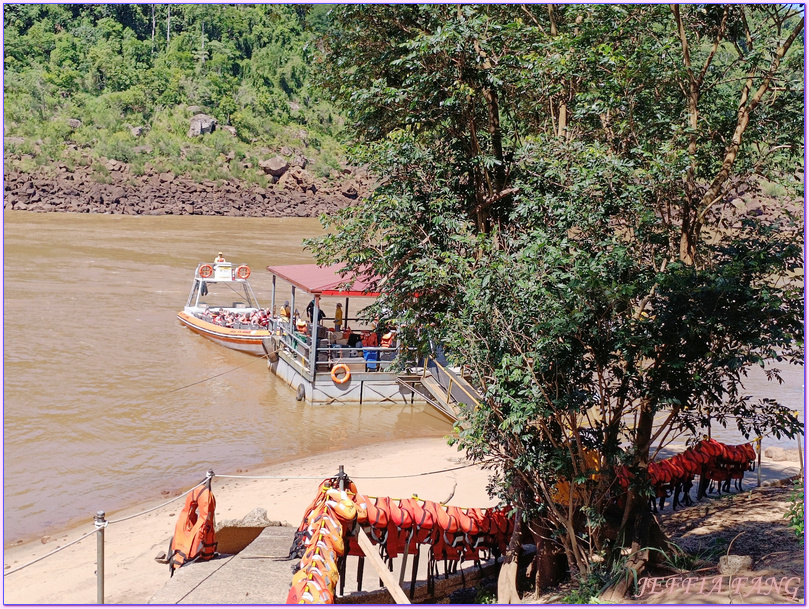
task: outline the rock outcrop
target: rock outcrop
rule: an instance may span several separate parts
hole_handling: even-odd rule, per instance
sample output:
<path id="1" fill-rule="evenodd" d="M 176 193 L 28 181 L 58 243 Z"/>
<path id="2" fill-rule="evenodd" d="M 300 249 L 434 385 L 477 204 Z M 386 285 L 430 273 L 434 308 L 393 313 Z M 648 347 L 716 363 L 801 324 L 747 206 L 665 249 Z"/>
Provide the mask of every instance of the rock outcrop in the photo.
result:
<path id="1" fill-rule="evenodd" d="M 203 114 L 195 114 L 190 120 L 190 125 L 188 133 L 187 132 L 188 137 L 194 137 L 213 132 L 217 124 L 217 120 L 211 116 Z"/>
<path id="2" fill-rule="evenodd" d="M 63 162 L 31 173 L 24 173 L 14 168 L 8 161 L 5 165 L 4 208 L 40 212 L 100 213 L 139 215 L 213 215 L 259 217 L 313 217 L 323 213 L 329 214 L 354 203 L 357 197 L 367 194 L 373 186 L 365 174 L 348 168 L 333 182 L 317 179 L 300 166 L 291 165 L 280 171 L 285 163 L 272 158 L 269 167 L 282 175 L 272 177 L 279 182 L 265 188 L 251 183 L 234 180 L 219 182 L 204 180 L 200 182 L 169 172 L 158 172 L 147 169 L 143 175 L 134 175 L 127 164 L 110 159 L 102 163 L 106 171 L 101 174 L 83 165 L 70 170 Z"/>

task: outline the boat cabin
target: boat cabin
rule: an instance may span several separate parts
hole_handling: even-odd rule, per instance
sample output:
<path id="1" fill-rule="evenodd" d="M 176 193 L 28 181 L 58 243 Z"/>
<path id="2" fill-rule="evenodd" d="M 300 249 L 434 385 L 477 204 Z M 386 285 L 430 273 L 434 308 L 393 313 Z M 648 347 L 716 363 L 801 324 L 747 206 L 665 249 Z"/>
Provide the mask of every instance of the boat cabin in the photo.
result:
<path id="1" fill-rule="evenodd" d="M 266 268 L 272 275 L 271 309 L 276 313 L 272 322 L 275 329 L 269 367 L 297 391 L 297 399 L 317 403 L 380 401 L 412 403 L 415 396 L 411 390 L 399 383 L 397 374 L 388 370 L 399 353 L 395 328 L 379 328 L 352 315 L 352 300 L 377 298 L 380 293 L 370 290 L 369 282 L 343 272 L 344 264 L 327 266 L 305 265 L 270 266 Z M 291 291 L 289 302 L 289 316 L 280 315 L 277 298 L 279 281 L 287 283 Z M 342 311 L 341 324 L 335 324 L 338 302 Z"/>
<path id="2" fill-rule="evenodd" d="M 208 310 L 223 309 L 242 313 L 246 310 L 256 310 L 260 308 L 257 300 L 247 279 L 250 274 L 250 269 L 245 265 L 235 266 L 229 262 L 201 263 L 197 266 L 190 294 L 184 309 L 187 314 L 198 314 Z"/>

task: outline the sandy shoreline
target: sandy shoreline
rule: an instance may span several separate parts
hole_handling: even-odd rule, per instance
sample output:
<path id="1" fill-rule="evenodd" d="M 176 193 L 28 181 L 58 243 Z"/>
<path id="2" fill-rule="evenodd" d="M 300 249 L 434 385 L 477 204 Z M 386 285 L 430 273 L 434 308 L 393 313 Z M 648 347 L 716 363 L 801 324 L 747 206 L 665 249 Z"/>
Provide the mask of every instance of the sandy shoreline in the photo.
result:
<path id="1" fill-rule="evenodd" d="M 467 464 L 463 456 L 441 438 L 419 438 L 364 446 L 354 449 L 326 453 L 240 472 L 218 472 L 242 476 L 246 478 L 214 477 L 213 489 L 217 502 L 216 521 L 242 518 L 257 507 L 266 509 L 269 518 L 298 526 L 306 508 L 317 492 L 318 480 L 297 479 L 335 473 L 341 464 L 362 493 L 397 497 L 415 494 L 427 499 L 443 501 L 454 491 L 451 503 L 466 507 L 485 507 L 497 504 L 485 493 L 488 473 L 476 466 L 454 469 Z M 109 604 L 145 604 L 168 580 L 168 568 L 153 559 L 158 553 L 166 550 L 183 500 L 178 496 L 173 502 L 147 514 L 109 525 L 105 531 L 105 602 Z M 4 604 L 93 604 L 96 599 L 96 538 L 94 534 L 58 553 L 4 577 Z M 94 531 L 93 524 L 88 523 L 53 535 L 45 544 L 40 540 L 4 547 L 4 569 L 10 571 Z M 107 514 L 107 520 L 113 522 L 161 504 L 160 500 Z M 251 476 L 289 476 L 283 480 L 251 478 Z M 452 470 L 423 476 L 415 474 Z"/>
<path id="2" fill-rule="evenodd" d="M 269 518 L 297 526 L 306 508 L 314 497 L 320 480 L 336 472 L 341 464 L 363 494 L 398 497 L 418 494 L 421 498 L 444 501 L 452 494 L 450 503 L 465 507 L 487 507 L 497 504 L 485 491 L 489 474 L 478 466 L 470 466 L 463 456 L 443 438 L 416 438 L 367 445 L 348 450 L 333 451 L 238 472 L 219 472 L 212 484 L 217 503 L 216 520 L 240 520 L 255 508 L 265 508 Z M 178 495 L 171 503 L 143 515 L 138 514 L 166 502 L 159 499 L 123 510 L 107 513 L 107 519 L 112 523 L 105 529 L 105 603 L 110 604 L 146 604 L 169 580 L 168 567 L 153 560 L 157 554 L 166 550 L 185 496 Z M 94 604 L 97 592 L 95 571 L 97 541 L 92 523 L 86 523 L 45 538 L 4 547 L 4 568 L 7 573 L 90 533 L 89 537 L 51 556 L 4 577 L 4 604 Z M 763 460 L 764 484 L 799 473 L 798 463 Z M 754 474 L 746 478 L 746 488 L 755 484 Z M 281 479 L 263 479 L 258 476 L 285 476 Z M 122 522 L 113 521 L 135 516 Z M 244 477 L 229 478 L 224 474 Z"/>

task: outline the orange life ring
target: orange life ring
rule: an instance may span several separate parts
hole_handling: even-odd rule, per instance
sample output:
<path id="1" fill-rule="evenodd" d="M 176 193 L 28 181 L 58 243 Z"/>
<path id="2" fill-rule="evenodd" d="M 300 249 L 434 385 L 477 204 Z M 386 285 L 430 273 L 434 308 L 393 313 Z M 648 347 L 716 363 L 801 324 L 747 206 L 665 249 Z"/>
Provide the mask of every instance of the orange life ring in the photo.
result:
<path id="1" fill-rule="evenodd" d="M 246 279 L 250 276 L 251 272 L 249 267 L 245 265 L 240 265 L 236 270 L 236 274 L 238 278 L 242 279 Z"/>
<path id="2" fill-rule="evenodd" d="M 205 278 L 211 277 L 213 274 L 213 269 L 212 265 L 208 264 L 203 264 L 199 269 L 198 273 L 200 277 Z"/>
<path id="3" fill-rule="evenodd" d="M 337 384 L 343 384 L 347 382 L 351 377 L 351 373 L 349 367 L 345 364 L 341 363 L 334 366 L 331 371 L 331 377 L 333 381 Z M 338 378 L 337 373 L 342 371 L 346 374 L 342 378 Z"/>

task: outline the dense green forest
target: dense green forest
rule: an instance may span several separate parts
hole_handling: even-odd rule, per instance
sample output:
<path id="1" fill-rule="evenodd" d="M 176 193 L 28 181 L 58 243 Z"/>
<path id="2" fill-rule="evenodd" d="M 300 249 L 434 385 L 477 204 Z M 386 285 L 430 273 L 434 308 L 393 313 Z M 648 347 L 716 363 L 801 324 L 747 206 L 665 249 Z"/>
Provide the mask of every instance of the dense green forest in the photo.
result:
<path id="1" fill-rule="evenodd" d="M 254 168 L 260 154 L 285 146 L 306 154 L 316 175 L 325 176 L 339 167 L 341 148 L 337 140 L 344 120 L 312 85 L 310 74 L 320 35 L 328 23 L 329 5 L 8 4 L 4 6 L 4 107 L 6 155 L 26 156 L 20 167 L 46 165 L 60 158 L 69 165 L 102 156 L 129 163 L 137 173 L 147 162 L 159 170 L 170 170 L 199 177 L 238 178 L 259 182 L 265 178 Z M 236 137 L 223 130 L 193 141 L 186 137 L 189 118 L 198 111 L 211 115 L 221 124 L 235 127 Z M 131 131 L 142 126 L 141 136 Z"/>

